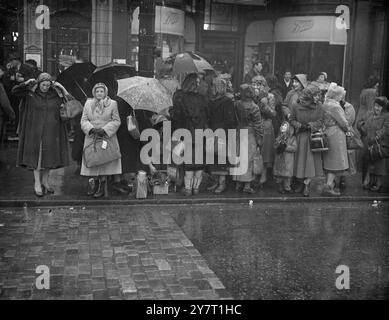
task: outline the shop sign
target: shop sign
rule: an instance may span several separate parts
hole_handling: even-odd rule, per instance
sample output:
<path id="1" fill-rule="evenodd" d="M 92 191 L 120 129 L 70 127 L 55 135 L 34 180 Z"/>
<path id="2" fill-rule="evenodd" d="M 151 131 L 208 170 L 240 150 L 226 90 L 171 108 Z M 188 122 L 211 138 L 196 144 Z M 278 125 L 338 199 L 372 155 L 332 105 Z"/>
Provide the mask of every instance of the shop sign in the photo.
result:
<path id="1" fill-rule="evenodd" d="M 185 24 L 185 15 L 184 11 L 178 9 L 160 6 L 156 6 L 155 25 L 155 32 L 158 33 L 169 34 L 181 36 L 184 36 Z M 132 34 L 139 34 L 139 7 L 137 7 L 133 14 L 132 26 L 131 31 Z"/>
<path id="2" fill-rule="evenodd" d="M 333 16 L 307 16 L 305 17 L 284 17 L 277 20 L 275 26 L 274 40 L 277 42 L 302 42 L 306 41 L 315 42 L 329 42 L 332 44 L 340 44 L 345 45 L 347 41 L 347 37 L 346 30 L 337 28 L 337 17 Z"/>

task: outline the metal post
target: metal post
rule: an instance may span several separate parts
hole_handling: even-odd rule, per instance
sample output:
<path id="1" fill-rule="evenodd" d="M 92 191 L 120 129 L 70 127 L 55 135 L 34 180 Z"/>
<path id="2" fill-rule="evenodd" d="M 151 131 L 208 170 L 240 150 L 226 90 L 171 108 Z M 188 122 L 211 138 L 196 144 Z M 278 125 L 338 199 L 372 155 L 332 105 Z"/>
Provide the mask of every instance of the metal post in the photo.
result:
<path id="1" fill-rule="evenodd" d="M 154 77 L 154 57 L 155 35 L 155 0 L 140 0 L 139 25 L 139 75 L 146 77 Z"/>

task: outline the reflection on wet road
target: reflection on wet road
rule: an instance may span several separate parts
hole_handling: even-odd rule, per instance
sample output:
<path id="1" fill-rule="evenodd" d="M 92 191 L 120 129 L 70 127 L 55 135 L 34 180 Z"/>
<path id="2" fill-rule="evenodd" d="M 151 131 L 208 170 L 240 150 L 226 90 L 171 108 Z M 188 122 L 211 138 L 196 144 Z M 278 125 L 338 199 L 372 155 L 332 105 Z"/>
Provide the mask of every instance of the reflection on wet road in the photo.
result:
<path id="1" fill-rule="evenodd" d="M 235 299 L 389 299 L 389 203 L 381 203 L 374 207 L 371 203 L 333 203 L 309 204 L 254 204 L 253 208 L 238 206 L 183 206 L 173 211 L 175 220 L 206 260 L 211 269 L 215 272 Z M 338 290 L 335 285 L 336 280 L 339 275 L 334 272 L 339 265 L 347 265 L 350 271 L 350 290 Z"/>

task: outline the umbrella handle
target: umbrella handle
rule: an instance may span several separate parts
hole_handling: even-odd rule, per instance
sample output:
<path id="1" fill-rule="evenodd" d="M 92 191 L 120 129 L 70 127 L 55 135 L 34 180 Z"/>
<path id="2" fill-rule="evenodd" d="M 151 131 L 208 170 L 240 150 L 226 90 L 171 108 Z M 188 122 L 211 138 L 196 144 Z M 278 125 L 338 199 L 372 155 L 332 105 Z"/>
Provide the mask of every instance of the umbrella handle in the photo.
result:
<path id="1" fill-rule="evenodd" d="M 88 98 L 86 94 L 82 88 L 78 83 L 77 81 L 74 81 L 75 83 L 82 92 L 87 100 L 87 98 Z"/>

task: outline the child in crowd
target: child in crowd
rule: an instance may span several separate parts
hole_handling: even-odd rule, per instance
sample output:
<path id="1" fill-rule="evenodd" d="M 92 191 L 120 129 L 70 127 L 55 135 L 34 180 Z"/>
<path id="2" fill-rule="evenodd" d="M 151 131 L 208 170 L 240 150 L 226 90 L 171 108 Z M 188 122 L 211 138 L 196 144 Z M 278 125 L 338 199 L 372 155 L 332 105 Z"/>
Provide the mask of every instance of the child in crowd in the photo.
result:
<path id="1" fill-rule="evenodd" d="M 275 159 L 273 169 L 273 173 L 275 180 L 279 186 L 279 192 L 283 194 L 285 192 L 289 193 L 292 191 L 291 186 L 291 179 L 293 175 L 294 161 L 294 154 L 297 150 L 297 142 L 296 137 L 294 134 L 294 128 L 286 121 L 282 123 L 280 128 L 280 132 L 274 144 L 275 151 Z"/>

